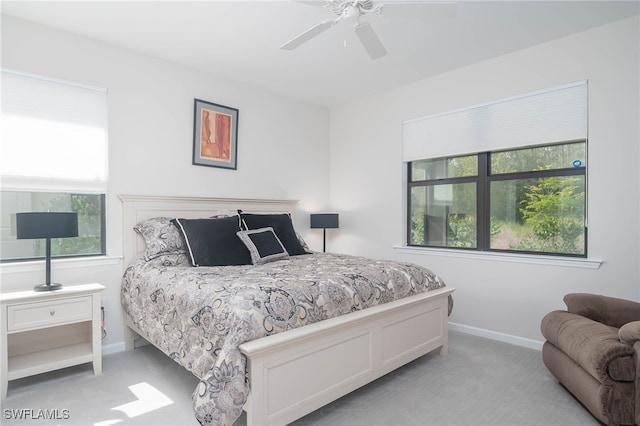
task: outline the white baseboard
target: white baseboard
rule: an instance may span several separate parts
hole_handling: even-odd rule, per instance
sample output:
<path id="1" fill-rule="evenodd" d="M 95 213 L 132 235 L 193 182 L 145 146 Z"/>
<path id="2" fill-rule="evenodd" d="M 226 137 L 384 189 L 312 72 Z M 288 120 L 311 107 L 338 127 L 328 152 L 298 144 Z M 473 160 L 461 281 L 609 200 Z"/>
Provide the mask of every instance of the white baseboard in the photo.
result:
<path id="1" fill-rule="evenodd" d="M 449 329 L 452 330 L 485 338 L 511 344 L 541 351 L 542 350 L 543 342 L 535 340 L 493 331 L 470 326 L 449 322 Z"/>
<path id="2" fill-rule="evenodd" d="M 456 331 L 481 337 L 502 342 L 537 350 L 541 350 L 542 348 L 543 342 L 498 332 L 450 322 L 449 327 L 450 330 Z M 125 343 L 123 342 L 102 346 L 102 355 L 108 355 L 124 351 L 125 349 Z M 136 347 L 142 346 L 149 343 L 143 342 L 145 343 L 137 343 Z"/>
<path id="3" fill-rule="evenodd" d="M 119 342 L 114 344 L 104 345 L 102 347 L 102 355 L 108 355 L 120 352 L 123 352 L 125 349 L 125 345 L 124 340 L 123 342 Z"/>

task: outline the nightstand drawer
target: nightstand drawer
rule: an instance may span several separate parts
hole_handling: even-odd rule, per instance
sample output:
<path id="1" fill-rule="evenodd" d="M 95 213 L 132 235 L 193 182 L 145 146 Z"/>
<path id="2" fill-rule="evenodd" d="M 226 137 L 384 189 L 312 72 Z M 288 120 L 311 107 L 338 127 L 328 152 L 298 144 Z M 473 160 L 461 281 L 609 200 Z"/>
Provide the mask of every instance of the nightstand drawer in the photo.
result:
<path id="1" fill-rule="evenodd" d="M 92 319 L 92 296 L 83 296 L 49 301 L 29 303 L 9 306 L 7 313 L 7 331 L 9 332 L 58 324 Z"/>

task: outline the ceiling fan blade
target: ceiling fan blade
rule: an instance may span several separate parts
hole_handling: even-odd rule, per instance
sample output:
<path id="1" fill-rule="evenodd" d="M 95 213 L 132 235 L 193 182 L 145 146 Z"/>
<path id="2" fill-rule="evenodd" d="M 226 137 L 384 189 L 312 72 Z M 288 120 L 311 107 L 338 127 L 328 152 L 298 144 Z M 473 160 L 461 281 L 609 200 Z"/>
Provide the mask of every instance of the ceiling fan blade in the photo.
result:
<path id="1" fill-rule="evenodd" d="M 377 36 L 373 29 L 368 22 L 359 22 L 355 27 L 355 31 L 358 37 L 372 59 L 377 59 L 383 57 L 388 53 Z"/>
<path id="2" fill-rule="evenodd" d="M 296 48 L 320 34 L 328 29 L 335 24 L 333 20 L 327 20 L 316 25 L 310 28 L 306 31 L 294 38 L 280 46 L 281 49 L 288 50 L 292 50 Z"/>

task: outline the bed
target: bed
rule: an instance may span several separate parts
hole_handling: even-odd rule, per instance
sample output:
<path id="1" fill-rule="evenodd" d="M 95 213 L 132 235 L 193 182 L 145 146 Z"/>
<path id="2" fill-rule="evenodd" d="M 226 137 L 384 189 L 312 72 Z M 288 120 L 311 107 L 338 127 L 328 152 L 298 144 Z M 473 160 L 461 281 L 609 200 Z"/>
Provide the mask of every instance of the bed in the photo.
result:
<path id="1" fill-rule="evenodd" d="M 253 227 L 239 235 L 250 253 L 251 263 L 226 266 L 192 266 L 203 262 L 194 256 L 198 242 L 192 235 L 203 235 L 200 227 L 189 233 L 189 227 L 244 219 L 257 219 L 295 215 L 298 202 L 290 200 L 264 200 L 122 195 L 125 269 L 121 292 L 126 328 L 126 349 L 133 349 L 138 336 L 153 344 L 201 380 L 193 395 L 195 416 L 200 423 L 208 425 L 231 424 L 246 410 L 248 425 L 277 425 L 289 423 L 437 348 L 444 357 L 448 351 L 447 323 L 452 304 L 451 294 L 454 289 L 445 286 L 441 279 L 428 270 L 408 263 L 383 261 L 328 253 L 288 255 L 270 252 L 262 258 L 246 238 L 275 238 L 284 251 L 293 252 L 289 244 L 296 244 L 282 234 L 278 222 L 272 227 Z M 175 218 L 169 228 L 182 236 L 183 247 L 177 247 L 168 239 L 155 240 L 150 234 L 166 233 L 168 218 Z M 295 237 L 306 253 L 308 249 L 296 232 Z M 153 223 L 152 231 L 140 229 Z"/>

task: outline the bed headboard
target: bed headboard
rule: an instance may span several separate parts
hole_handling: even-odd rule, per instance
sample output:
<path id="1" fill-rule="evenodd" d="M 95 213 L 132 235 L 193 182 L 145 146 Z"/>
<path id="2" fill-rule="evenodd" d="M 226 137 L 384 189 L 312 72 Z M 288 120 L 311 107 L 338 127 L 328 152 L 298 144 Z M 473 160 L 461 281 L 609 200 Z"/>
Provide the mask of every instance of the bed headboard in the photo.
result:
<path id="1" fill-rule="evenodd" d="M 294 217 L 298 200 L 246 199 L 193 197 L 118 195 L 123 205 L 123 248 L 124 262 L 125 268 L 137 253 L 144 251 L 145 245 L 143 238 L 134 231 L 133 227 L 142 220 L 157 217 L 203 218 L 218 215 L 236 215 L 238 208 L 248 213 L 287 213 Z"/>

